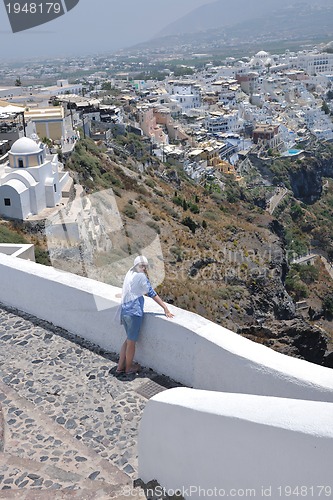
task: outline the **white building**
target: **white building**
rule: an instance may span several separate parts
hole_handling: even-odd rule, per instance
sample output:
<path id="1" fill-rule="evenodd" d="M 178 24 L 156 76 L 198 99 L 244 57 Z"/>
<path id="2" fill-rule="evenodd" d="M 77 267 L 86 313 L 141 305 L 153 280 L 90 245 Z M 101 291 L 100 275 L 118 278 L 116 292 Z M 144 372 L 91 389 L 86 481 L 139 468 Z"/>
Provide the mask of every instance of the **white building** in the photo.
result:
<path id="1" fill-rule="evenodd" d="M 332 74 L 333 70 L 333 53 L 328 53 L 311 52 L 307 53 L 302 53 L 298 55 L 297 60 L 297 67 L 303 69 L 310 75 L 314 75 L 320 73 L 328 74 Z"/>
<path id="2" fill-rule="evenodd" d="M 233 110 L 229 112 L 214 111 L 209 113 L 209 115 L 206 120 L 206 125 L 208 132 L 212 133 L 225 132 L 239 132 L 243 128 L 244 122 L 241 118 L 238 110 Z"/>
<path id="3" fill-rule="evenodd" d="M 261 70 L 266 68 L 272 65 L 273 64 L 273 60 L 270 55 L 270 54 L 262 50 L 257 53 L 253 57 L 250 61 L 250 66 L 256 69 L 257 70 Z"/>
<path id="4" fill-rule="evenodd" d="M 0 214 L 5 217 L 23 220 L 32 215 L 38 214 L 47 207 L 53 207 L 60 202 L 62 194 L 62 189 L 69 180 L 69 176 L 68 172 L 62 172 L 62 166 L 59 162 L 56 154 L 47 154 L 44 145 L 26 137 L 23 137 L 14 142 L 11 149 L 8 154 L 9 158 L 9 162 L 0 172 Z"/>
<path id="5" fill-rule="evenodd" d="M 11 100 L 11 98 L 18 96 L 21 96 L 22 94 L 29 95 L 31 91 L 29 88 L 20 86 L 14 86 L 10 87 L 0 87 L 0 99 Z"/>
<path id="6" fill-rule="evenodd" d="M 211 86 L 215 91 L 219 92 L 219 100 L 224 106 L 233 107 L 237 107 L 237 101 L 241 100 L 242 96 L 242 92 L 239 85 L 236 80 L 230 80 L 229 81 L 223 80 L 219 80 L 214 82 Z"/>
<path id="7" fill-rule="evenodd" d="M 169 87 L 170 97 L 171 101 L 176 101 L 183 111 L 195 108 L 199 108 L 201 105 L 201 99 L 200 90 L 196 82 L 186 81 L 173 81 L 169 83 Z"/>
<path id="8" fill-rule="evenodd" d="M 62 80 L 57 80 L 57 84 L 53 86 L 45 87 L 41 89 L 40 90 L 41 93 L 47 95 L 52 95 L 56 96 L 60 95 L 73 94 L 78 95 L 82 94 L 82 90 L 83 86 L 81 83 L 69 83 L 68 80 L 60 79 Z"/>
<path id="9" fill-rule="evenodd" d="M 236 75 L 236 79 L 237 81 L 240 85 L 242 90 L 248 95 L 250 95 L 258 91 L 258 86 L 260 82 L 259 73 L 254 71 L 249 71 L 246 67 L 245 69 L 241 69 Z"/>
<path id="10" fill-rule="evenodd" d="M 324 140 L 333 140 L 333 124 L 331 118 L 322 111 L 321 109 L 313 107 L 308 107 L 302 110 L 302 115 L 304 118 L 306 127 L 319 139 Z"/>

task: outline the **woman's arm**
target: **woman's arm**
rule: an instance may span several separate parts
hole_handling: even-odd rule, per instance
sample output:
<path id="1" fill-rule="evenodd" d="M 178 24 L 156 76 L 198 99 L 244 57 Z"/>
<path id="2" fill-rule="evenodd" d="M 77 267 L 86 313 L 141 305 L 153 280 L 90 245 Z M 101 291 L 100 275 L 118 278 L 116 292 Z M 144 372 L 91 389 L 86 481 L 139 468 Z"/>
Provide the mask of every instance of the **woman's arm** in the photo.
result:
<path id="1" fill-rule="evenodd" d="M 174 317 L 174 314 L 171 313 L 166 305 L 158 295 L 154 295 L 156 296 L 152 297 L 154 301 L 160 305 L 164 310 L 165 314 L 168 318 L 170 318 Z"/>

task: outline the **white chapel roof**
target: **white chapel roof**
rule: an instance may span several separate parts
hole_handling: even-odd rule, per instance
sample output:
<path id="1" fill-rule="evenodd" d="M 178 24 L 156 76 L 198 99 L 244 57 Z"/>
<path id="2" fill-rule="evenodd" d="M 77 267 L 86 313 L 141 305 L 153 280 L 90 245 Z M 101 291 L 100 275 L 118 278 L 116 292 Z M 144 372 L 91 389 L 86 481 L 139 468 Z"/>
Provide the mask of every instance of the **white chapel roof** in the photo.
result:
<path id="1" fill-rule="evenodd" d="M 33 140 L 29 138 L 25 137 L 22 137 L 17 140 L 14 143 L 11 148 L 10 152 L 14 154 L 27 154 L 40 153 L 41 149 L 37 143 Z"/>
<path id="2" fill-rule="evenodd" d="M 9 186 L 13 188 L 18 194 L 22 193 L 28 189 L 23 182 L 17 179 L 11 179 L 4 185 L 8 187 Z"/>
<path id="3" fill-rule="evenodd" d="M 18 181 L 23 183 L 26 187 L 35 186 L 37 183 L 33 176 L 27 171 L 24 169 L 15 169 L 14 171 L 9 173 L 3 180 L 3 184 L 7 184 L 12 180 L 18 180 Z"/>

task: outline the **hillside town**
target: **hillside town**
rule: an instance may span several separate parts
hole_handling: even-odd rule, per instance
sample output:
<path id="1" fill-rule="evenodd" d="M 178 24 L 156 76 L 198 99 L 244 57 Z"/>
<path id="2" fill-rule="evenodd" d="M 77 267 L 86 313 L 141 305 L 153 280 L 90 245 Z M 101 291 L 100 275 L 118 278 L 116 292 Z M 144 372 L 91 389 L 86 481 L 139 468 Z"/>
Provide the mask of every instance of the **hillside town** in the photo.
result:
<path id="1" fill-rule="evenodd" d="M 333 42 L 324 45 L 276 54 L 262 50 L 244 57 L 228 57 L 220 64 L 207 60 L 207 54 L 191 54 L 206 61 L 197 67 L 183 61 L 163 70 L 167 49 L 158 54 L 102 56 L 59 59 L 41 63 L 3 65 L 0 74 L 0 306 L 1 343 L 0 404 L 0 489 L 4 498 L 88 498 L 100 500 L 144 498 L 158 500 L 221 497 L 286 498 L 292 496 L 330 497 L 333 401 L 333 234 Z M 132 273 L 138 258 L 146 256 L 149 282 L 174 313 L 165 316 L 150 297 L 144 297 L 145 317 L 137 348 L 135 370 L 118 369 L 125 330 L 120 320 L 128 269 Z M 148 68 L 159 59 L 158 75 Z"/>
<path id="2" fill-rule="evenodd" d="M 223 174 L 231 175 L 238 182 L 246 186 L 244 175 L 248 168 L 248 154 L 256 155 L 260 158 L 276 157 L 298 159 L 306 152 L 308 141 L 315 138 L 321 141 L 333 141 L 332 115 L 333 111 L 333 54 L 329 43 L 324 47 L 275 55 L 261 50 L 252 57 L 244 57 L 239 60 L 229 57 L 221 67 L 208 62 L 204 68 L 176 78 L 170 71 L 163 80 L 137 79 L 128 66 L 127 71 L 113 72 L 109 77 L 106 71 L 92 71 L 88 78 L 70 83 L 68 79 L 59 79 L 51 86 L 24 86 L 17 75 L 15 86 L 0 88 L 0 190 L 5 193 L 0 200 L 0 214 L 10 218 L 24 218 L 38 213 L 36 206 L 48 207 L 47 201 L 28 208 L 20 215 L 14 213 L 8 192 L 8 186 L 23 199 L 24 191 L 37 188 L 27 185 L 27 180 L 17 180 L 17 176 L 28 175 L 19 168 L 28 166 L 22 161 L 14 164 L 7 158 L 15 153 L 15 141 L 25 136 L 38 142 L 46 142 L 47 154 L 61 153 L 62 159 L 69 155 L 81 133 L 110 148 L 117 147 L 113 142 L 114 137 L 127 131 L 147 139 L 151 153 L 164 163 L 182 166 L 187 175 L 197 182 L 204 182 L 207 178 L 216 180 L 223 189 Z M 66 192 L 69 183 L 63 182 Z M 13 185 L 13 168 L 16 180 Z"/>

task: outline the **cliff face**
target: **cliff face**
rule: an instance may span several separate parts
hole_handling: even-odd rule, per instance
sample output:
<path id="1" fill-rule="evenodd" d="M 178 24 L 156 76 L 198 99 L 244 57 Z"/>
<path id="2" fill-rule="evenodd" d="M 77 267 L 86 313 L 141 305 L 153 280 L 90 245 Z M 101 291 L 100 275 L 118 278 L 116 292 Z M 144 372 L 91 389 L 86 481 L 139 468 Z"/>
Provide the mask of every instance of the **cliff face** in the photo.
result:
<path id="1" fill-rule="evenodd" d="M 323 175 L 325 177 L 333 178 L 333 155 L 330 157 L 326 157 L 322 158 L 321 163 L 322 176 Z"/>
<path id="2" fill-rule="evenodd" d="M 319 145 L 314 145 L 312 150 L 307 151 L 303 159 L 294 160 L 277 158 L 279 159 L 270 158 L 266 159 L 259 158 L 254 154 L 249 154 L 249 158 L 251 162 L 260 172 L 263 177 L 273 183 L 276 175 L 281 182 L 289 183 L 295 197 L 307 204 L 311 204 L 320 199 L 322 192 L 323 177 L 333 178 L 333 151 L 326 146 Z"/>
<path id="3" fill-rule="evenodd" d="M 320 329 L 299 318 L 295 318 L 288 321 L 282 321 L 278 323 L 270 324 L 263 326 L 250 326 L 240 328 L 238 332 L 247 338 L 263 344 L 281 353 L 304 359 L 310 362 L 327 366 L 331 366 L 325 357 L 327 346 L 327 335 Z"/>
<path id="4" fill-rule="evenodd" d="M 323 147 L 318 149 L 311 153 L 307 153 L 306 157 L 296 164 L 293 161 L 288 169 L 289 178 L 292 190 L 295 197 L 306 203 L 311 204 L 320 199 L 322 192 L 323 177 L 333 178 L 333 152 L 327 148 Z"/>
<path id="5" fill-rule="evenodd" d="M 320 364 L 332 367 L 333 361 L 330 335 L 325 332 L 323 328 L 317 328 L 313 322 L 309 322 L 307 316 L 295 311 L 294 303 L 286 292 L 284 284 L 289 264 L 281 258 L 277 259 L 272 258 L 270 264 L 275 270 L 275 280 L 257 280 L 250 289 L 251 296 L 252 314 L 255 321 L 247 323 L 239 324 L 238 333 L 288 355 L 299 357 Z M 320 210 L 317 205 L 312 210 L 309 206 L 322 199 L 323 193 L 324 178 L 333 178 L 333 151 L 331 145 L 314 143 L 310 145 L 303 158 L 293 159 L 272 158 L 266 159 L 250 158 L 251 163 L 259 170 L 262 176 L 274 184 L 281 182 L 290 187 L 295 198 L 308 205 L 308 210 L 305 210 L 299 220 L 290 217 L 289 206 L 283 211 L 279 221 L 274 219 L 269 225 L 270 230 L 278 237 L 281 245 L 281 257 L 287 246 L 284 236 L 285 229 L 289 236 L 289 242 L 294 237 L 296 241 L 302 241 L 302 232 L 309 236 L 312 230 L 316 229 L 312 236 L 319 241 L 319 236 L 331 230 L 330 219 L 326 219 L 326 226 L 317 225 L 316 210 Z M 325 295 L 322 288 L 315 286 L 315 293 L 309 296 L 311 300 L 322 300 Z"/>
<path id="6" fill-rule="evenodd" d="M 322 192 L 322 186 L 323 170 L 323 165 L 321 161 L 314 158 L 305 158 L 300 165 L 296 166 L 300 168 L 289 170 L 289 177 L 294 196 L 305 203 L 311 204 L 320 199 Z M 331 177 L 333 174 L 333 162 L 331 168 L 331 175 L 326 175 Z M 327 167 L 327 173 L 329 170 Z"/>

